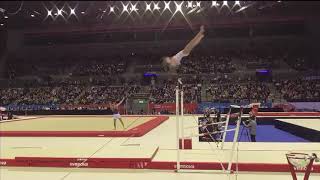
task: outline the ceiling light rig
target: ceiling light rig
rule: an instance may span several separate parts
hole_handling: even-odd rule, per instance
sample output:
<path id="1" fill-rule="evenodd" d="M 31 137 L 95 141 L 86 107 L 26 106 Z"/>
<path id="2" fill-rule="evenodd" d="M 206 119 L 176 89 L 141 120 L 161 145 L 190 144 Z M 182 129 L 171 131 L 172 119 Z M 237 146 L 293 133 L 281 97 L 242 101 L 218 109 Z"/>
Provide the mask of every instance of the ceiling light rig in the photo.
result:
<path id="1" fill-rule="evenodd" d="M 115 7 L 114 6 L 110 6 L 110 9 L 109 14 L 114 13 L 115 13 Z"/>
<path id="2" fill-rule="evenodd" d="M 154 1 L 153 3 L 153 11 L 160 11 L 161 8 L 159 6 L 159 2 L 155 3 Z"/>
<path id="3" fill-rule="evenodd" d="M 121 2 L 122 6 L 122 11 L 120 15 L 120 17 L 123 13 L 127 12 L 126 13 L 130 14 L 128 9 L 129 3 L 125 5 L 123 2 Z"/>
<path id="4" fill-rule="evenodd" d="M 145 12 L 148 12 L 149 11 L 153 13 L 153 10 L 151 8 L 152 3 L 150 1 L 149 5 L 146 1 L 145 4 L 146 2 L 146 8 Z"/>
<path id="5" fill-rule="evenodd" d="M 158 17 L 168 18 L 169 23 L 177 14 L 181 14 L 186 20 L 192 16 L 205 11 L 209 11 L 215 9 L 217 13 L 220 13 L 220 10 L 227 8 L 232 14 L 237 13 L 244 11 L 256 3 L 253 1 L 225 1 L 211 1 L 207 2 L 201 1 L 127 1 L 113 2 L 107 1 L 105 7 L 96 8 L 95 10 L 98 11 L 98 15 L 95 19 L 102 19 L 103 17 L 116 15 L 119 18 L 124 16 L 132 16 L 135 14 L 141 18 L 148 17 L 143 15 L 148 15 L 152 14 L 153 18 L 160 18 Z M 62 7 L 56 2 L 52 2 L 47 6 L 43 4 L 43 8 L 47 11 L 43 12 L 40 10 L 30 10 L 26 15 L 30 17 L 44 17 L 43 21 L 50 20 L 54 21 L 60 17 L 67 21 L 71 16 L 75 16 L 79 22 L 78 15 L 86 16 L 87 12 L 78 8 L 78 6 L 81 2 L 74 4 L 71 6 L 69 2 L 65 2 Z M 2 19 L 8 19 L 11 15 L 4 9 L 0 7 L 0 15 Z M 24 11 L 26 10 L 25 6 L 22 7 L 23 3 L 22 2 L 16 11 Z M 170 14 L 163 16 L 164 12 L 169 10 Z M 280 4 L 276 0 L 274 4 Z M 273 3 L 268 3 L 269 5 Z M 160 13 L 155 13 L 157 11 Z"/>
<path id="6" fill-rule="evenodd" d="M 235 1 L 233 5 L 230 10 L 230 11 L 233 15 L 235 11 L 235 9 L 240 9 L 241 7 L 240 1 Z"/>
<path id="7" fill-rule="evenodd" d="M 196 2 L 196 7 L 201 8 L 201 1 L 197 1 L 199 2 Z"/>
<path id="8" fill-rule="evenodd" d="M 235 1 L 233 7 L 237 6 L 240 7 L 241 7 L 240 1 Z"/>
<path id="9" fill-rule="evenodd" d="M 212 1 L 211 4 L 211 8 L 215 7 L 216 8 L 220 6 L 220 4 L 216 1 Z"/>
<path id="10" fill-rule="evenodd" d="M 49 10 L 46 12 L 48 13 L 47 16 L 52 16 L 52 12 L 53 11 Z"/>
<path id="11" fill-rule="evenodd" d="M 175 14 L 179 12 L 182 14 L 183 14 L 182 9 L 183 2 L 180 3 L 180 4 L 176 2 L 174 2 L 175 4 L 176 9 L 174 13 Z"/>
<path id="12" fill-rule="evenodd" d="M 222 7 L 227 6 L 225 7 L 229 7 L 228 2 L 229 1 L 224 0 L 222 6 Z"/>
<path id="13" fill-rule="evenodd" d="M 75 15 L 75 9 L 70 8 L 70 15 Z"/>
<path id="14" fill-rule="evenodd" d="M 193 8 L 193 1 L 188 1 L 186 7 L 186 8 L 190 9 L 188 8 Z"/>
<path id="15" fill-rule="evenodd" d="M 164 7 L 162 13 L 161 11 L 161 15 L 166 11 L 170 11 L 168 12 L 172 13 L 172 10 L 170 8 L 171 1 L 166 2 L 165 0 L 164 2 Z"/>
<path id="16" fill-rule="evenodd" d="M 77 8 L 79 4 L 78 3 L 73 7 L 71 7 L 68 3 L 67 6 L 68 7 L 70 12 L 68 16 L 67 15 L 67 19 L 71 18 L 73 15 L 79 22 L 79 19 L 76 12 L 77 10 Z"/>
<path id="17" fill-rule="evenodd" d="M 132 4 L 131 3 L 130 14 L 134 12 L 139 15 L 138 11 L 140 10 L 137 8 L 137 3 L 139 2 L 134 3 L 136 4 Z"/>
<path id="18" fill-rule="evenodd" d="M 149 2 L 145 1 L 144 4 L 145 8 L 144 11 L 141 16 L 143 17 L 143 16 L 147 14 L 145 13 L 151 13 L 153 16 L 153 11 L 151 7 L 152 6 L 152 2 Z"/>
<path id="19" fill-rule="evenodd" d="M 179 3 L 175 1 L 174 0 L 175 8 L 175 12 L 173 13 L 171 17 L 166 24 L 162 30 L 163 31 L 167 28 L 170 23 L 175 16 L 175 15 L 179 13 L 180 14 L 182 15 L 184 19 L 188 24 L 191 28 L 192 26 L 192 24 L 191 23 L 185 15 L 182 9 L 184 3 L 183 1 Z"/>
<path id="20" fill-rule="evenodd" d="M 55 20 L 55 18 L 54 18 L 52 9 L 49 9 L 42 1 L 42 6 L 44 7 L 47 12 L 47 14 L 45 18 L 44 17 L 43 22 L 47 20 L 49 17 L 53 20 Z"/>
<path id="21" fill-rule="evenodd" d="M 192 6 L 192 9 L 187 12 L 188 15 L 194 13 L 194 12 L 199 13 L 203 11 L 205 9 L 201 7 L 201 3 L 202 2 L 198 1 L 196 2 L 194 3 L 196 4 L 188 4 L 188 7 Z"/>

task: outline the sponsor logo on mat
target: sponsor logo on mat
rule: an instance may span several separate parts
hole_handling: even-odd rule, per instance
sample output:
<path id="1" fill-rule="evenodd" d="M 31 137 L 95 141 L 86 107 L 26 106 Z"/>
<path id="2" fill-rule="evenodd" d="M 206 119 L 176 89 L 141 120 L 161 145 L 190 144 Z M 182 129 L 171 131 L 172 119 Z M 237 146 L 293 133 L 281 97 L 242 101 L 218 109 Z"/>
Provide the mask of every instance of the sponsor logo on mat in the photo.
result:
<path id="1" fill-rule="evenodd" d="M 72 167 L 88 167 L 88 163 L 70 163 L 69 165 Z"/>

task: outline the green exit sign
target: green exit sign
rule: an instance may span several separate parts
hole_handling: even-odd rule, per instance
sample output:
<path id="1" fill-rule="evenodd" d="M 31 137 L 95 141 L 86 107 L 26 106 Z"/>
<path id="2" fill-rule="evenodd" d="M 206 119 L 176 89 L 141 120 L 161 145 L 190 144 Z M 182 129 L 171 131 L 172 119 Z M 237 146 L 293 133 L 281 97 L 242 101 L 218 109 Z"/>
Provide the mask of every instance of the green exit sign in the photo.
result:
<path id="1" fill-rule="evenodd" d="M 148 103 L 147 102 L 147 100 L 143 99 L 135 99 L 135 103 L 142 104 Z"/>

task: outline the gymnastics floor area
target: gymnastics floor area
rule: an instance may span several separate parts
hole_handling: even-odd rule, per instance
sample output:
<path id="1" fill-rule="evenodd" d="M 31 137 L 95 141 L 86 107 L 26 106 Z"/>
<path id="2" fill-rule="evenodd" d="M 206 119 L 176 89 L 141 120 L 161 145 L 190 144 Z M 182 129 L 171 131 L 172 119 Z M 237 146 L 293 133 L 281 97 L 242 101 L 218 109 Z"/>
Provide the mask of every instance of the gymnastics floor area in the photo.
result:
<path id="1" fill-rule="evenodd" d="M 193 179 L 204 178 L 237 179 L 292 179 L 289 170 L 285 154 L 289 152 L 320 153 L 320 143 L 308 140 L 295 142 L 239 142 L 234 155 L 233 169 L 239 172 L 234 174 L 222 174 L 216 173 L 211 170 L 221 170 L 223 165 L 225 169 L 230 156 L 231 142 L 226 142 L 223 150 L 217 148 L 216 143 L 199 142 L 198 137 L 192 137 L 192 150 L 181 150 L 181 168 L 200 173 L 174 173 L 177 152 L 176 147 L 176 121 L 175 116 L 123 116 L 127 129 L 123 130 L 119 122 L 117 122 L 118 130 L 113 131 L 113 121 L 111 116 L 64 116 L 39 117 L 24 117 L 21 121 L 0 123 L 0 180 L 19 179 L 30 179 L 34 180 L 41 179 L 103 179 L 107 178 L 124 179 L 152 178 L 157 179 Z M 300 117 L 292 116 L 285 118 L 285 122 L 292 120 L 296 125 L 299 118 L 299 127 L 310 128 L 310 122 L 313 128 L 317 128 L 320 119 L 317 115 L 307 119 Z M 320 163 L 315 161 L 309 180 L 320 179 Z M 184 127 L 197 126 L 197 116 L 188 115 L 184 117 Z M 113 134 L 136 130 L 146 125 L 144 132 L 117 136 Z M 197 127 L 183 131 L 185 136 L 191 136 L 198 133 Z M 12 123 L 24 123 L 14 127 Z M 33 124 L 26 125 L 29 121 Z M 69 119 L 65 122 L 61 122 L 65 119 Z M 149 123 L 157 119 L 157 122 Z"/>
<path id="2" fill-rule="evenodd" d="M 123 128 L 118 119 L 116 129 L 114 129 L 114 124 L 112 116 L 88 116 L 84 115 L 80 116 L 65 116 L 57 115 L 55 116 L 24 117 L 22 117 L 16 120 L 11 120 L 1 123 L 0 124 L 0 129 L 1 131 L 0 136 L 17 136 L 50 137 L 95 137 L 99 136 L 104 137 L 135 137 L 142 136 L 163 122 L 168 119 L 168 117 L 162 116 L 155 117 L 151 116 L 132 116 L 122 117 L 125 127 Z"/>

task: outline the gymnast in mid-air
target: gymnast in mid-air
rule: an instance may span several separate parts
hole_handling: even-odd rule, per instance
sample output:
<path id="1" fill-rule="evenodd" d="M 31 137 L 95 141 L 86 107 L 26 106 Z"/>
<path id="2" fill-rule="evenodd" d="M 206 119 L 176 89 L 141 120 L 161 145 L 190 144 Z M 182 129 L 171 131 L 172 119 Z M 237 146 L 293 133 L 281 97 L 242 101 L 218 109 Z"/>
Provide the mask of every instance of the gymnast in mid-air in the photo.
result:
<path id="1" fill-rule="evenodd" d="M 162 57 L 161 60 L 162 67 L 163 67 L 165 71 L 174 72 L 181 63 L 182 58 L 188 56 L 193 49 L 199 44 L 204 36 L 204 32 L 205 32 L 203 24 L 200 28 L 200 30 L 192 40 L 186 45 L 184 49 L 179 52 L 175 55 L 170 57 L 168 56 Z"/>

